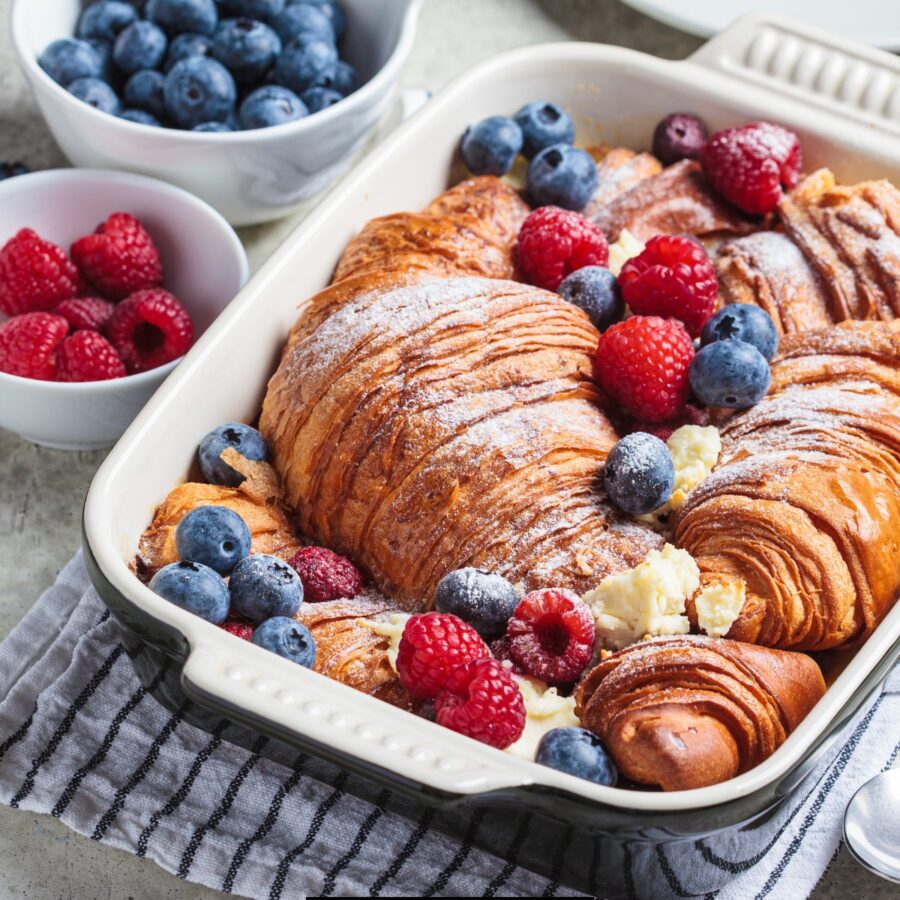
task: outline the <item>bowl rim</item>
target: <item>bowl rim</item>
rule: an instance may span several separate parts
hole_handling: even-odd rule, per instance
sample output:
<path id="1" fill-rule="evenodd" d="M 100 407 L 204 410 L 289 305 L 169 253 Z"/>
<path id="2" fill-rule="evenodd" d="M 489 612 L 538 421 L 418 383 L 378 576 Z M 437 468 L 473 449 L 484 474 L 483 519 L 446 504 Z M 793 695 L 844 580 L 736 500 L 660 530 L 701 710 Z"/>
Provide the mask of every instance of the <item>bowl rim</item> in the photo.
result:
<path id="1" fill-rule="evenodd" d="M 27 189 L 39 182 L 43 185 L 70 184 L 87 180 L 146 188 L 183 204 L 197 208 L 207 216 L 212 224 L 217 225 L 226 243 L 237 260 L 239 269 L 239 284 L 235 297 L 249 280 L 250 268 L 246 250 L 235 230 L 217 210 L 205 201 L 184 189 L 149 176 L 116 170 L 84 168 L 58 168 L 32 172 L 0 182 L 0 206 L 6 194 Z M 112 392 L 118 387 L 136 387 L 162 380 L 174 370 L 184 357 L 183 355 L 154 369 L 117 378 L 99 381 L 73 382 L 46 381 L 0 372 L 0 386 L 27 385 L 34 391 L 74 393 L 89 388 L 100 394 Z"/>
<path id="2" fill-rule="evenodd" d="M 398 38 L 384 65 L 362 86 L 337 104 L 298 120 L 267 128 L 226 132 L 200 132 L 142 124 L 100 111 L 80 101 L 54 80 L 39 66 L 36 56 L 27 48 L 24 33 L 24 9 L 37 9 L 34 0 L 13 0 L 11 10 L 11 32 L 13 46 L 20 65 L 33 85 L 37 82 L 89 117 L 121 128 L 124 134 L 147 135 L 161 132 L 165 137 L 202 146 L 215 144 L 238 145 L 252 143 L 262 136 L 285 137 L 312 132 L 316 127 L 351 115 L 387 90 L 407 57 L 415 39 L 417 21 L 425 0 L 401 0 L 407 4 Z"/>

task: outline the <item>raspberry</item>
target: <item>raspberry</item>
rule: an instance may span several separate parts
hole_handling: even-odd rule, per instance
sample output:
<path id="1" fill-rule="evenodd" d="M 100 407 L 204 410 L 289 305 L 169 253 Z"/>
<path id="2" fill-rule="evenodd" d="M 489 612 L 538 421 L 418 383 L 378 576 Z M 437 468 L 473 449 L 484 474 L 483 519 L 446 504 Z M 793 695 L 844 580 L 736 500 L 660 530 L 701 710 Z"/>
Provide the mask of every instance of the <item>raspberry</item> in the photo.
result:
<path id="1" fill-rule="evenodd" d="M 56 377 L 56 350 L 68 333 L 68 324 L 63 317 L 44 312 L 38 312 L 18 316 L 0 325 L 0 372 L 31 379 L 53 381 Z"/>
<path id="2" fill-rule="evenodd" d="M 507 634 L 511 659 L 529 675 L 540 679 L 553 686 L 573 682 L 580 676 L 592 658 L 595 639 L 595 623 L 591 611 L 578 596 L 567 590 L 545 589 L 532 592 L 522 600 L 508 626 Z"/>
<path id="3" fill-rule="evenodd" d="M 523 696 L 513 677 L 495 659 L 480 659 L 456 668 L 450 675 L 436 701 L 436 721 L 442 726 L 496 748 L 504 750 L 519 740 L 525 730 L 526 712 Z"/>
<path id="4" fill-rule="evenodd" d="M 514 674 L 522 676 L 527 674 L 521 667 L 514 662 L 511 656 L 510 644 L 510 640 L 508 636 L 504 636 L 495 640 L 489 645 L 494 658 L 501 662 L 507 670 Z"/>
<path id="5" fill-rule="evenodd" d="M 231 634 L 246 641 L 251 641 L 254 633 L 254 625 L 246 619 L 237 617 L 229 619 L 219 627 Z"/>
<path id="6" fill-rule="evenodd" d="M 651 434 L 665 442 L 669 439 L 674 432 L 684 425 L 706 426 L 710 424 L 709 416 L 706 410 L 692 404 L 688 403 L 678 418 L 672 421 L 662 423 L 628 422 L 620 425 L 616 423 L 620 434 L 624 436 L 631 433 L 643 432 Z"/>
<path id="7" fill-rule="evenodd" d="M 190 315 L 173 295 L 162 289 L 140 291 L 118 304 L 106 326 L 106 335 L 117 350 L 130 374 L 151 370 L 178 358 L 189 350 L 193 342 L 193 325 Z"/>
<path id="8" fill-rule="evenodd" d="M 355 598 L 364 588 L 364 577 L 352 562 L 324 547 L 305 547 L 298 552 L 290 562 L 291 567 L 298 573 L 304 588 L 304 600 L 313 603 Z"/>
<path id="9" fill-rule="evenodd" d="M 683 323 L 692 337 L 698 337 L 704 325 L 712 315 L 717 301 L 718 285 L 716 273 L 703 248 L 692 238 L 677 236 L 658 236 L 649 240 L 641 253 L 625 263 L 619 276 L 619 283 L 623 298 L 633 313 L 640 315 L 653 315 L 676 318 Z"/>
<path id="10" fill-rule="evenodd" d="M 109 319 L 115 309 L 114 304 L 102 299 L 91 297 L 64 300 L 52 312 L 65 318 L 73 331 L 86 330 L 101 331 Z"/>
<path id="11" fill-rule="evenodd" d="M 83 286 L 78 271 L 60 247 L 39 237 L 34 231 L 26 228 L 19 231 L 0 251 L 0 312 L 10 316 L 39 311 L 49 311 L 60 302 L 81 293 Z"/>
<path id="12" fill-rule="evenodd" d="M 427 613 L 414 616 L 407 622 L 400 644 L 397 665 L 401 683 L 414 696 L 420 699 L 434 699 L 442 689 L 450 673 L 459 666 L 473 661 L 490 657 L 490 650 L 474 629 L 455 616 L 437 613 Z"/>
<path id="13" fill-rule="evenodd" d="M 690 364 L 694 356 L 694 345 L 681 323 L 656 317 L 634 316 L 611 327 L 600 337 L 595 363 L 596 377 L 607 394 L 630 416 L 649 423 L 669 422 L 682 414 L 690 391 L 688 375 Z"/>
<path id="14" fill-rule="evenodd" d="M 163 279 L 162 265 L 158 251 L 151 237 L 138 219 L 128 213 L 115 213 L 96 229 L 95 233 L 79 239 L 71 248 L 72 258 L 86 279 L 105 296 L 115 300 L 124 298 L 138 291 L 159 287 Z"/>
<path id="15" fill-rule="evenodd" d="M 66 338 L 58 348 L 56 358 L 57 380 L 61 382 L 89 382 L 111 380 L 126 376 L 125 366 L 113 347 L 102 335 L 95 331 L 81 330 Z"/>
<path id="16" fill-rule="evenodd" d="M 519 233 L 517 251 L 519 263 L 526 280 L 530 283 L 555 292 L 568 274 L 587 266 L 607 266 L 609 259 L 608 243 L 602 231 L 596 225 L 577 213 L 552 206 L 545 206 L 531 213 L 523 224 Z"/>
<path id="17" fill-rule="evenodd" d="M 701 163 L 712 185 L 722 196 L 745 212 L 752 214 L 766 214 L 775 210 L 782 196 L 782 188 L 793 189 L 799 180 L 802 161 L 800 143 L 795 133 L 777 125 L 761 122 L 721 131 L 712 136 L 701 153 Z"/>

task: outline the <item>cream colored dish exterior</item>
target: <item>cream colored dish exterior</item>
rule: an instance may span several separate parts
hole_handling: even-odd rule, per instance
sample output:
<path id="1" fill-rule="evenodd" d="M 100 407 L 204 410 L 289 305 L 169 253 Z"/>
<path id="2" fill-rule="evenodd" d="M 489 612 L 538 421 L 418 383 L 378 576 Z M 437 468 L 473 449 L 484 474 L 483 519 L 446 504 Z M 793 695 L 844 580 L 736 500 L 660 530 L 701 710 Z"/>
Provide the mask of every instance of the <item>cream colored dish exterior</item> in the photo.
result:
<path id="1" fill-rule="evenodd" d="M 305 119 L 274 128 L 224 134 L 197 133 L 143 126 L 102 113 L 74 98 L 41 70 L 36 58 L 52 40 L 73 35 L 81 0 L 14 0 L 12 8 L 12 36 L 18 59 L 51 131 L 68 158 L 77 166 L 120 169 L 149 175 L 176 184 L 206 200 L 235 225 L 248 225 L 280 218 L 330 186 L 350 165 L 388 109 L 396 87 L 398 76 L 413 44 L 421 0 L 341 0 L 350 19 L 344 52 L 368 79 L 365 85 L 342 103 Z"/>
<path id="2" fill-rule="evenodd" d="M 444 188 L 460 135 L 468 123 L 490 114 L 511 111 L 536 97 L 558 100 L 576 116 L 582 140 L 646 147 L 655 121 L 673 110 L 693 110 L 716 128 L 762 118 L 777 120 L 800 131 L 810 169 L 827 163 L 847 182 L 880 175 L 900 181 L 900 143 L 866 112 L 843 116 L 839 103 L 796 99 L 778 77 L 761 76 L 754 86 L 744 74 L 723 71 L 725 62 L 762 34 L 815 47 L 819 57 L 863 60 L 875 78 L 896 80 L 896 60 L 781 21 L 748 18 L 686 62 L 672 63 L 614 47 L 584 44 L 551 45 L 509 53 L 470 72 L 441 93 L 379 149 L 291 236 L 208 333 L 140 416 L 98 474 L 85 506 L 86 537 L 108 582 L 142 610 L 182 632 L 192 648 L 182 679 L 189 694 L 211 697 L 259 718 L 436 790 L 465 795 L 534 784 L 548 786 L 623 810 L 684 811 L 727 803 L 780 780 L 806 754 L 900 636 L 899 605 L 837 679 L 821 703 L 775 755 L 759 767 L 724 784 L 681 793 L 661 794 L 600 787 L 488 748 L 242 643 L 158 598 L 136 580 L 127 567 L 156 504 L 185 476 L 202 434 L 224 420 L 255 417 L 284 340 L 307 298 L 326 284 L 345 244 L 369 218 L 403 209 L 419 209 Z"/>

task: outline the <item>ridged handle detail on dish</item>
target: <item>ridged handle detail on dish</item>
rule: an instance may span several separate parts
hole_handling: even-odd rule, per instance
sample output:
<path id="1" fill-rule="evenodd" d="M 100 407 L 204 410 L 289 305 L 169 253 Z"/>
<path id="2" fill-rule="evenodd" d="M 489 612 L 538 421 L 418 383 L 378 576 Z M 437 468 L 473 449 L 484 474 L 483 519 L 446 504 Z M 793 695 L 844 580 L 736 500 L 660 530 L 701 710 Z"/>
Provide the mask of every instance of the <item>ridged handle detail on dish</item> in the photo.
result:
<path id="1" fill-rule="evenodd" d="M 745 15 L 693 55 L 690 62 L 749 81 L 767 89 L 820 107 L 830 115 L 844 119 L 848 116 L 900 135 L 900 59 L 889 53 L 843 40 L 827 32 L 773 15 Z"/>

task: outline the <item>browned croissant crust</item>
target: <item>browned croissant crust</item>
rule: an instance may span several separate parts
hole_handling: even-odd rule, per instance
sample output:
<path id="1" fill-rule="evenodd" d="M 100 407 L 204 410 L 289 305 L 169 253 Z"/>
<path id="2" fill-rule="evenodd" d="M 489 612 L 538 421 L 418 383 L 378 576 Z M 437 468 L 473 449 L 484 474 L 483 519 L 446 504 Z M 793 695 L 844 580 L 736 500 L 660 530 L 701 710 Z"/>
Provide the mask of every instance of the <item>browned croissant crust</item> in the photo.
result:
<path id="1" fill-rule="evenodd" d="M 753 768 L 776 751 L 822 697 L 826 687 L 817 663 L 803 654 L 783 652 L 722 639 L 687 637 L 655 639 L 629 647 L 603 660 L 585 678 L 576 692 L 577 712 L 584 726 L 602 738 L 623 775 L 640 784 L 656 785 L 667 791 L 692 789 L 719 783 Z"/>
<path id="2" fill-rule="evenodd" d="M 772 369 L 773 383 L 769 396 L 754 408 L 730 419 L 721 430 L 723 449 L 718 469 L 691 494 L 674 521 L 676 543 L 694 555 L 706 584 L 736 579 L 744 581 L 748 600 L 727 637 L 775 647 L 821 651 L 862 640 L 878 625 L 900 594 L 900 376 L 900 323 L 857 322 L 787 339 Z"/>
<path id="3" fill-rule="evenodd" d="M 662 170 L 662 163 L 649 153 L 638 153 L 628 148 L 621 147 L 608 150 L 597 163 L 598 182 L 594 195 L 583 212 L 587 218 L 592 219 L 602 214 L 603 209 L 621 195 L 627 192 L 646 179 L 658 175 Z"/>

